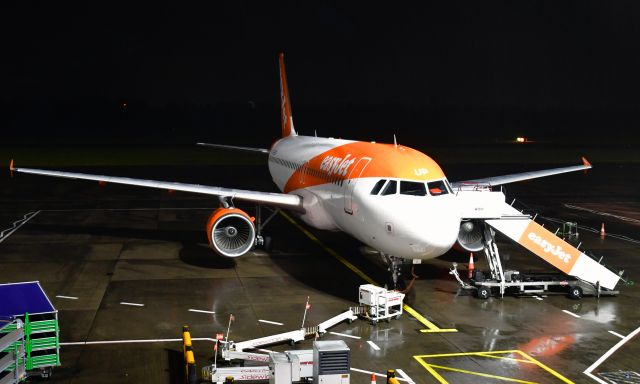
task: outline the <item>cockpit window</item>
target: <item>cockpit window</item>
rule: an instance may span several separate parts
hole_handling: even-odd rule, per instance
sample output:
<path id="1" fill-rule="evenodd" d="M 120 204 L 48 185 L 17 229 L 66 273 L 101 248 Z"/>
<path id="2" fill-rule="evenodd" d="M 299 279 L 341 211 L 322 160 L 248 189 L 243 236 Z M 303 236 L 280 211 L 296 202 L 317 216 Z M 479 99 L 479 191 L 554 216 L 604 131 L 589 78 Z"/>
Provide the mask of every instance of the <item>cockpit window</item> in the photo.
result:
<path id="1" fill-rule="evenodd" d="M 427 194 L 425 184 L 421 182 L 401 181 L 400 184 L 400 194 L 406 195 L 421 196 L 426 196 Z"/>
<path id="2" fill-rule="evenodd" d="M 448 180 L 445 179 L 445 181 L 447 188 L 449 192 L 449 193 L 453 193 L 453 189 L 451 185 Z"/>
<path id="3" fill-rule="evenodd" d="M 389 195 L 396 194 L 397 190 L 397 181 L 393 180 L 390 180 L 386 185 L 383 190 L 381 194 L 382 195 Z"/>
<path id="4" fill-rule="evenodd" d="M 371 191 L 370 195 L 377 195 L 387 180 L 383 179 L 377 182 Z"/>
<path id="5" fill-rule="evenodd" d="M 443 180 L 437 180 L 439 181 L 429 182 L 428 185 L 429 193 L 434 196 L 444 195 L 445 194 L 449 193 L 447 188 Z"/>

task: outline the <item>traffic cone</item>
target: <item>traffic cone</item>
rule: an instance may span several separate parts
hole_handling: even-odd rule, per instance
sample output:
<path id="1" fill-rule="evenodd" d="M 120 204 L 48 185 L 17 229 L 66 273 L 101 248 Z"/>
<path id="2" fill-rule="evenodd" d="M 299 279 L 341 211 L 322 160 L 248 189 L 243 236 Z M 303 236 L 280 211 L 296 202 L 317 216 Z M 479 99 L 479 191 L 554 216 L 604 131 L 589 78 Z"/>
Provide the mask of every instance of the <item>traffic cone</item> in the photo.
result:
<path id="1" fill-rule="evenodd" d="M 473 253 L 470 253 L 470 256 L 468 268 L 468 278 L 471 279 L 473 275 L 473 273 L 475 269 L 473 255 Z"/>
<path id="2" fill-rule="evenodd" d="M 371 376 L 371 384 L 376 384 L 376 377 L 375 373 L 372 373 Z"/>
<path id="3" fill-rule="evenodd" d="M 604 238 L 606 235 L 604 222 L 603 224 L 602 222 L 600 234 L 601 238 Z"/>

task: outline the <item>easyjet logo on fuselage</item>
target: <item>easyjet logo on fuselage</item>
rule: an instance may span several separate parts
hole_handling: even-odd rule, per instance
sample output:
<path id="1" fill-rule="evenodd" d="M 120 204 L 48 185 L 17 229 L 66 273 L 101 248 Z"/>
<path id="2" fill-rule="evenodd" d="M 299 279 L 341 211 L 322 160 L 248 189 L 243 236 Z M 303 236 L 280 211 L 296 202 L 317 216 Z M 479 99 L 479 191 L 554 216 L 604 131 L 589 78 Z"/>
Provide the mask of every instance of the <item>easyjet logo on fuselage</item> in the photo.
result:
<path id="1" fill-rule="evenodd" d="M 528 239 L 542 248 L 545 253 L 549 253 L 557 257 L 564 262 L 568 264 L 571 260 L 571 255 L 563 251 L 561 246 L 553 244 L 544 239 L 539 235 L 534 232 L 529 232 Z"/>
<path id="2" fill-rule="evenodd" d="M 324 171 L 329 175 L 338 175 L 344 177 L 346 177 L 348 173 L 349 167 L 356 161 L 356 157 L 350 158 L 351 154 L 347 154 L 344 158 L 333 156 L 326 156 L 322 161 L 320 165 L 320 169 Z"/>

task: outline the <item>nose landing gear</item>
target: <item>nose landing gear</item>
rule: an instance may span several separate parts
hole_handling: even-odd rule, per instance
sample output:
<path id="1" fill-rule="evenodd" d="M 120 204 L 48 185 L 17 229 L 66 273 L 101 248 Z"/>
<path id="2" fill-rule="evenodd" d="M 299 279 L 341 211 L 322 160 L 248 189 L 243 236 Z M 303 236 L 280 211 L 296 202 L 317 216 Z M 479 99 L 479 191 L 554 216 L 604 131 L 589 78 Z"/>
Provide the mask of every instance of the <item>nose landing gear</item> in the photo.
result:
<path id="1" fill-rule="evenodd" d="M 401 292 L 408 292 L 412 286 L 414 281 L 417 277 L 414 272 L 412 266 L 408 260 L 390 255 L 382 254 L 384 259 L 387 264 L 388 278 L 386 286 L 389 289 L 397 290 Z M 411 276 L 412 278 L 408 285 L 405 280 L 405 276 Z"/>

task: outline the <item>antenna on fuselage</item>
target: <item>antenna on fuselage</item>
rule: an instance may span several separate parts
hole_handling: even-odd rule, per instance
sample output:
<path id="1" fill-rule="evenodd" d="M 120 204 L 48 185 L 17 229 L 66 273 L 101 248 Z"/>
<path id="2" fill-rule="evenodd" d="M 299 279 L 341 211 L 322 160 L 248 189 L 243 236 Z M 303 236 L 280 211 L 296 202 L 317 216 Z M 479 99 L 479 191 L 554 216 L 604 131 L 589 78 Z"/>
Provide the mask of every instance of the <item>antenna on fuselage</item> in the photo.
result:
<path id="1" fill-rule="evenodd" d="M 396 148 L 398 147 L 395 133 L 393 136 L 394 140 L 394 147 Z"/>

